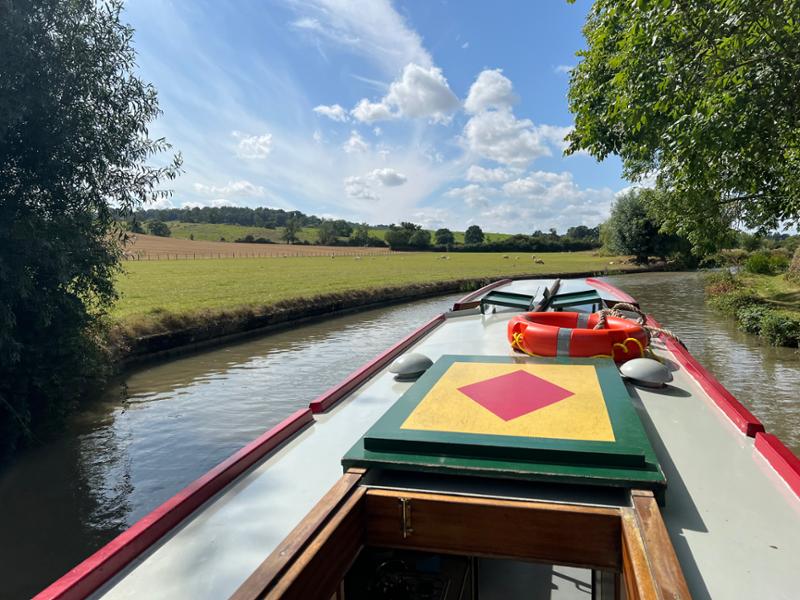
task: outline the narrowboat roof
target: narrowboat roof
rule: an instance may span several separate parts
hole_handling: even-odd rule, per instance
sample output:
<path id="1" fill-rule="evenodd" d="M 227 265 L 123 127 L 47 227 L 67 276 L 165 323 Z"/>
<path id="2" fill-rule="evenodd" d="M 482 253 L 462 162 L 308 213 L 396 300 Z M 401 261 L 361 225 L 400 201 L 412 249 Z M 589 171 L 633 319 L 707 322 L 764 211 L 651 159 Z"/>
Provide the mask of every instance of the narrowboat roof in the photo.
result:
<path id="1" fill-rule="evenodd" d="M 391 357 L 405 351 L 419 352 L 435 360 L 451 354 L 514 356 L 506 338 L 506 325 L 513 313 L 502 309 L 482 315 L 479 308 L 466 308 L 436 319 L 375 363 L 312 404 L 316 414 L 300 410 L 283 428 L 286 438 L 267 436 L 281 443 L 166 533 L 157 532 L 157 541 L 134 535 L 101 551 L 42 593 L 41 597 L 57 597 L 102 568 L 119 571 L 112 577 L 97 576 L 92 598 L 216 598 L 229 596 L 286 536 L 342 474 L 341 459 L 413 384 L 396 381 L 387 368 Z M 654 337 L 652 349 L 674 371 L 672 384 L 660 390 L 625 385 L 668 482 L 667 501 L 661 512 L 694 598 L 762 597 L 775 599 L 796 597 L 797 558 L 800 554 L 800 500 L 769 459 L 771 440 L 749 413 L 733 404 L 723 406 L 718 398 L 731 396 L 673 341 Z M 396 472 L 367 479 L 367 485 L 477 494 L 503 498 L 562 499 L 594 505 L 613 505 L 626 500 L 609 488 L 567 487 L 545 483 L 438 477 Z M 601 280 L 564 280 L 559 291 L 569 293 L 595 290 L 609 304 L 634 300 Z M 495 289 L 534 296 L 553 280 L 525 280 L 504 283 Z M 127 544 L 148 546 L 127 564 L 115 564 L 108 558 Z M 163 512 L 177 507 L 194 493 L 190 489 Z M 148 532 L 148 522 L 139 527 Z"/>

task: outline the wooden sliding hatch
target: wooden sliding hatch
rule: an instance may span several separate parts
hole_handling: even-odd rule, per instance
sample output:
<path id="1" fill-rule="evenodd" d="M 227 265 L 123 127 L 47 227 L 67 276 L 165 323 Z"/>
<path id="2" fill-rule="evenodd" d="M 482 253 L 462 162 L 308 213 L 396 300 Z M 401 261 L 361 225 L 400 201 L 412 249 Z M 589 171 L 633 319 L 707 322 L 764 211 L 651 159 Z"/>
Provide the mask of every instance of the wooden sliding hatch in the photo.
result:
<path id="1" fill-rule="evenodd" d="M 362 484 L 363 469 L 351 469 L 344 476 L 232 596 L 237 600 L 264 598 L 328 599 L 345 597 L 343 580 L 362 551 L 376 548 L 426 552 L 443 555 L 508 559 L 588 568 L 596 574 L 593 598 L 654 599 L 686 599 L 691 598 L 652 491 L 630 491 L 630 506 L 606 507 L 524 500 L 513 500 L 390 489 L 370 488 Z"/>

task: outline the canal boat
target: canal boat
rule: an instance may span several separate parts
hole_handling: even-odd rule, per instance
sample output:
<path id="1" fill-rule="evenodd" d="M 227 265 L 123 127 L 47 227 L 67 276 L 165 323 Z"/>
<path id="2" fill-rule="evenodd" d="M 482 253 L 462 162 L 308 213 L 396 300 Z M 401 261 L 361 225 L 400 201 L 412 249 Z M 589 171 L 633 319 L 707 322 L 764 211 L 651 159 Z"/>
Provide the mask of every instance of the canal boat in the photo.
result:
<path id="1" fill-rule="evenodd" d="M 576 598 L 797 598 L 797 569 L 800 559 L 800 461 L 692 356 L 678 339 L 649 316 L 645 321 L 636 300 L 599 278 L 565 280 L 501 280 L 468 295 L 348 377 L 204 475 L 40 593 L 37 599 L 108 598 Z M 571 339 L 599 319 L 627 319 L 617 329 L 632 328 L 619 348 L 587 356 Z M 513 325 L 524 322 L 560 324 L 548 344 L 534 334 L 525 343 Z M 633 357 L 648 363 L 638 375 Z M 540 320 L 537 314 L 566 313 Z"/>

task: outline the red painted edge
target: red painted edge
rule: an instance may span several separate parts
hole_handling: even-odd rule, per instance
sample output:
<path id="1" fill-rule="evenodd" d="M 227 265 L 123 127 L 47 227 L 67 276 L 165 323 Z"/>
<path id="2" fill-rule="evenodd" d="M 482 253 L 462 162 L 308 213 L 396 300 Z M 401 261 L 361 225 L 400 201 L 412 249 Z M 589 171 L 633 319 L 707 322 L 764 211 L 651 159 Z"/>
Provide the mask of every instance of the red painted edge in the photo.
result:
<path id="1" fill-rule="evenodd" d="M 445 320 L 445 314 L 440 314 L 435 317 L 374 359 L 357 370 L 340 383 L 332 387 L 312 401 L 309 406 L 314 414 L 326 411 L 388 364 L 398 355 Z"/>
<path id="2" fill-rule="evenodd" d="M 84 598 L 99 587 L 201 505 L 273 449 L 314 420 L 310 409 L 306 408 L 298 411 L 245 446 L 162 504 L 59 579 L 35 596 L 34 600 L 68 600 Z"/>
<path id="3" fill-rule="evenodd" d="M 631 296 L 610 283 L 594 278 L 588 278 L 584 281 L 589 285 L 596 288 L 610 292 L 616 295 L 619 301 L 634 304 L 638 304 L 638 302 Z"/>
<path id="4" fill-rule="evenodd" d="M 800 498 L 800 459 L 774 435 L 762 432 L 758 432 L 755 437 L 755 447 L 796 495 Z"/>
<path id="5" fill-rule="evenodd" d="M 694 378 L 712 400 L 735 425 L 747 436 L 754 437 L 759 432 L 765 431 L 763 424 L 743 405 L 708 371 L 700 364 L 682 344 L 666 336 L 661 336 L 665 344 L 679 362 Z M 648 315 L 648 321 L 657 327 L 661 326 L 652 316 Z"/>
<path id="6" fill-rule="evenodd" d="M 497 280 L 482 287 L 477 290 L 466 295 L 454 303 L 452 310 L 456 311 L 461 309 L 462 305 L 473 301 L 482 296 L 489 291 L 496 288 L 513 282 L 513 280 L 507 278 L 505 279 Z"/>

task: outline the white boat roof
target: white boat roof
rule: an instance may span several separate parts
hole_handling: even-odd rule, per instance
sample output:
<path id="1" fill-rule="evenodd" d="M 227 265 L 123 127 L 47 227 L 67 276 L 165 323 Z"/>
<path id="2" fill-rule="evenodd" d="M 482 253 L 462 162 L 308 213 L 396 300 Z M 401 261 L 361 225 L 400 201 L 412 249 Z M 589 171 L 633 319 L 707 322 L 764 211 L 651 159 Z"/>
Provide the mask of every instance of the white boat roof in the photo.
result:
<path id="1" fill-rule="evenodd" d="M 797 598 L 797 570 L 800 553 L 800 501 L 754 448 L 754 440 L 735 427 L 660 341 L 653 340 L 655 353 L 674 364 L 673 383 L 666 391 L 628 388 L 668 480 L 667 504 L 661 511 L 694 599 L 747 597 L 778 599 Z M 395 381 L 385 368 L 327 413 L 315 415 L 316 421 L 205 504 L 94 593 L 94 598 L 218 598 L 230 596 L 342 475 L 341 458 L 369 428 L 412 384 Z M 512 312 L 481 315 L 474 311 L 460 311 L 408 349 L 436 359 L 445 354 L 514 355 L 506 339 L 506 324 Z M 529 294 L 552 280 L 516 281 L 498 289 Z M 584 280 L 564 280 L 560 292 L 591 290 Z M 496 494 L 538 494 L 534 484 L 526 492 L 496 490 Z M 619 299 L 611 292 L 601 290 L 601 295 L 610 300 Z M 597 503 L 609 501 L 598 495 Z"/>

